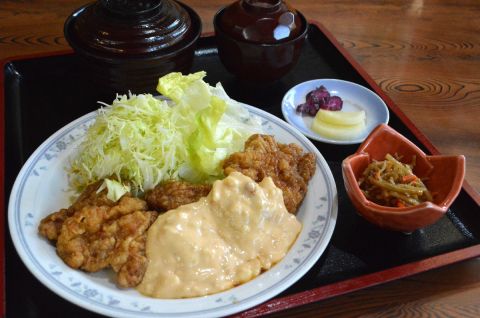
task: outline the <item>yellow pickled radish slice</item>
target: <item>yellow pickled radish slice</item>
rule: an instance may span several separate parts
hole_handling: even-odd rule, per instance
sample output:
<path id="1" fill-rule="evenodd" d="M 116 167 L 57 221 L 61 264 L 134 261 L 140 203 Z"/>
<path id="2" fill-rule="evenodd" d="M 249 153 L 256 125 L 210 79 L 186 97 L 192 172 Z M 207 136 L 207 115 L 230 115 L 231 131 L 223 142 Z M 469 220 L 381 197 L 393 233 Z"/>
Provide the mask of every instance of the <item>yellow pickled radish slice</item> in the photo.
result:
<path id="1" fill-rule="evenodd" d="M 359 124 L 363 122 L 364 124 L 366 118 L 365 111 L 332 111 L 320 109 L 317 113 L 315 117 L 315 121 L 322 121 L 334 125 L 354 125 Z"/>
<path id="2" fill-rule="evenodd" d="M 341 140 L 345 140 L 354 139 L 364 131 L 365 127 L 365 120 L 357 124 L 351 125 L 336 125 L 323 121 L 315 119 L 312 124 L 312 129 L 317 133 L 322 136 L 330 139 Z"/>

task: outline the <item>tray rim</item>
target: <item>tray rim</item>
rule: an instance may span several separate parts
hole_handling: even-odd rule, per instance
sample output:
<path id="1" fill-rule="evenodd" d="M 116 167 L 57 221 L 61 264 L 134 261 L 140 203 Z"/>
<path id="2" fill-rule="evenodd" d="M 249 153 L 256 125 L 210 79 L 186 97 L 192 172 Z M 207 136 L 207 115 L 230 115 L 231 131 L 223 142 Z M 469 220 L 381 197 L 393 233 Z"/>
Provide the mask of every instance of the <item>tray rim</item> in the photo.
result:
<path id="1" fill-rule="evenodd" d="M 238 317 L 255 317 L 293 308 L 384 283 L 392 281 L 465 260 L 480 256 L 480 244 L 477 244 L 420 260 L 389 268 L 384 270 L 363 275 L 281 297 L 276 297 L 264 303 L 240 313 Z M 435 155 L 440 153 L 427 137 L 420 131 L 406 115 L 378 85 L 365 70 L 338 41 L 328 29 L 316 20 L 309 20 L 309 24 L 318 28 L 328 39 L 348 62 L 370 86 L 372 90 L 384 100 L 390 111 L 393 111 L 419 141 L 429 151 Z M 0 256 L 2 260 L 0 264 L 0 316 L 5 316 L 6 311 L 5 258 L 5 155 L 0 157 L 0 209 L 4 216 L 0 220 Z M 65 55 L 73 55 L 74 51 L 70 48 L 48 52 L 44 52 L 12 56 L 1 59 L 2 76 L 0 76 L 0 85 L 2 89 L 0 93 L 0 114 L 2 118 L 0 125 L 0 147 L 4 150 L 5 126 L 5 66 L 12 62 L 32 59 Z M 465 179 L 462 188 L 475 203 L 480 206 L 480 195 Z M 203 32 L 201 38 L 213 37 L 214 32 Z"/>

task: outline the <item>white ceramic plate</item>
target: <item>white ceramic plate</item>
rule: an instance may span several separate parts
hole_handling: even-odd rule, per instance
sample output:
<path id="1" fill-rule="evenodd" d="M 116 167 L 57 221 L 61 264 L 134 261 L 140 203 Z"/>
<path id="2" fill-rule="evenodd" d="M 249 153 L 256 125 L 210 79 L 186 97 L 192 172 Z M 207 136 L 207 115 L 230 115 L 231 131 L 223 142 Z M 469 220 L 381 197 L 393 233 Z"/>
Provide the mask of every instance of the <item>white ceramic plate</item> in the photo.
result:
<path id="1" fill-rule="evenodd" d="M 275 136 L 278 141 L 285 143 L 297 143 L 307 150 L 316 154 L 316 172 L 310 183 L 308 192 L 297 214 L 303 225 L 303 229 L 294 245 L 284 259 L 268 271 L 251 281 L 227 291 L 212 295 L 197 298 L 172 300 L 154 299 L 143 296 L 134 289 L 124 290 L 118 289 L 110 279 L 110 270 L 91 274 L 69 268 L 56 254 L 54 246 L 38 234 L 37 227 L 41 219 L 52 212 L 69 205 L 69 194 L 65 168 L 69 157 L 81 141 L 89 125 L 94 121 L 96 113 L 92 112 L 65 126 L 44 142 L 31 156 L 21 170 L 12 189 L 8 209 L 8 222 L 13 242 L 22 260 L 33 274 L 45 285 L 60 296 L 84 308 L 105 315 L 119 317 L 205 317 L 230 315 L 250 308 L 271 298 L 283 291 L 299 279 L 315 264 L 326 248 L 334 230 L 337 214 L 337 192 L 332 174 L 325 160 L 312 143 L 300 133 L 281 120 L 261 110 L 248 106 L 251 113 L 260 116 L 265 132 Z"/>
<path id="2" fill-rule="evenodd" d="M 365 87 L 358 84 L 342 80 L 334 79 L 318 79 L 300 83 L 292 88 L 287 92 L 282 101 L 282 113 L 287 122 L 294 126 L 308 137 L 322 142 L 334 144 L 355 144 L 363 142 L 373 129 L 381 123 L 387 124 L 389 120 L 389 112 L 387 107 L 383 100 L 376 94 Z M 313 120 L 313 116 L 304 116 L 296 112 L 297 105 L 304 103 L 307 94 L 322 85 L 324 85 L 331 95 L 335 95 L 341 97 L 343 101 L 342 111 L 355 111 L 364 110 L 366 114 L 366 129 L 354 139 L 345 140 L 331 139 L 319 135 L 310 128 Z"/>

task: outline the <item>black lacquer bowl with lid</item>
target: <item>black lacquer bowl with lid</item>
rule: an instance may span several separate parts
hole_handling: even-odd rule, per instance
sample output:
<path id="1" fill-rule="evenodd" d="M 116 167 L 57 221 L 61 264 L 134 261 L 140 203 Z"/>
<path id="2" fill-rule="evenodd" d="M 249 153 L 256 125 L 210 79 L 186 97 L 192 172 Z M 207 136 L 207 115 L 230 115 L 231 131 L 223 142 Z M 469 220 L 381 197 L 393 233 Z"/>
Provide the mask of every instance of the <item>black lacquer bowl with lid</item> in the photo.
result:
<path id="1" fill-rule="evenodd" d="M 259 83 L 275 81 L 287 74 L 296 64 L 300 55 L 302 46 L 308 30 L 308 23 L 303 15 L 283 0 L 239 0 L 218 11 L 213 20 L 219 57 L 226 69 L 240 79 Z"/>
<path id="2" fill-rule="evenodd" d="M 159 77 L 173 71 L 188 72 L 193 62 L 195 45 L 201 33 L 201 22 L 199 17 L 193 9 L 179 2 L 171 0 L 145 0 L 141 1 L 127 0 L 101 0 L 86 5 L 73 12 L 66 20 L 64 30 L 66 40 L 78 55 L 82 58 L 83 70 L 86 74 L 102 91 L 123 94 L 129 91 L 133 93 L 141 93 L 154 92 Z"/>

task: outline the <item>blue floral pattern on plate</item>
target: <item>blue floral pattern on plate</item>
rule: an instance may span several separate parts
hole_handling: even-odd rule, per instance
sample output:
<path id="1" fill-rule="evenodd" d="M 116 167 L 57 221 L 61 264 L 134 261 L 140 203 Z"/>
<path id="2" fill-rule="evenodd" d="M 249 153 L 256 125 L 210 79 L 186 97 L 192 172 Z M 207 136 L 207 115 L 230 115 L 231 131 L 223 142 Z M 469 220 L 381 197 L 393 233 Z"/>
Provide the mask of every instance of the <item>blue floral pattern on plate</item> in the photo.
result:
<path id="1" fill-rule="evenodd" d="M 65 126 L 49 138 L 33 153 L 19 173 L 11 193 L 8 210 L 8 222 L 14 244 L 23 261 L 29 269 L 43 284 L 62 297 L 82 307 L 101 314 L 120 317 L 197 317 L 224 316 L 248 309 L 275 296 L 290 286 L 307 272 L 315 263 L 325 250 L 332 235 L 336 220 L 337 210 L 337 196 L 336 187 L 330 169 L 322 156 L 313 144 L 294 128 L 278 118 L 259 109 L 247 105 L 251 113 L 261 119 L 265 133 L 273 135 L 282 143 L 296 143 L 317 156 L 316 172 L 310 183 L 308 192 L 297 215 L 303 226 L 302 231 L 289 252 L 282 261 L 255 279 L 251 281 L 227 291 L 212 295 L 188 299 L 154 299 L 143 296 L 134 289 L 125 290 L 117 288 L 110 276 L 112 272 L 106 271 L 90 274 L 71 269 L 56 255 L 54 247 L 37 234 L 37 226 L 41 219 L 50 213 L 68 205 L 71 194 L 68 190 L 68 181 L 65 170 L 69 159 L 75 152 L 89 126 L 93 123 L 96 113 L 92 112 Z"/>

